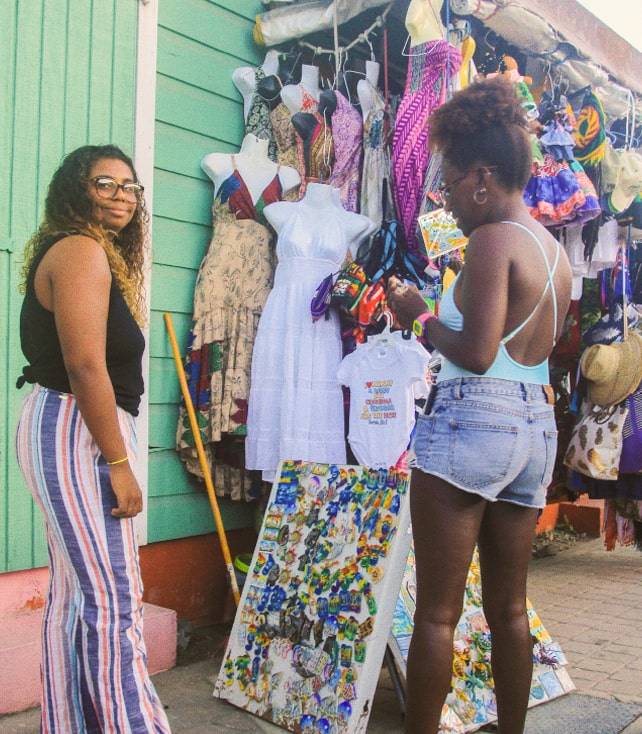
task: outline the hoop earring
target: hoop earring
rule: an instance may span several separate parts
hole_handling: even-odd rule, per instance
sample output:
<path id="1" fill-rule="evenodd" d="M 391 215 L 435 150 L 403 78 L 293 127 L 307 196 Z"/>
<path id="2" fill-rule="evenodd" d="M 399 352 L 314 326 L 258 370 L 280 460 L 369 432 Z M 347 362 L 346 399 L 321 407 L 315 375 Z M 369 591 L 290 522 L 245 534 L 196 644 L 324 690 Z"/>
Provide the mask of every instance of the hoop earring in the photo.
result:
<path id="1" fill-rule="evenodd" d="M 473 197 L 474 202 L 478 205 L 482 205 L 486 203 L 488 198 L 487 195 L 487 190 L 484 186 L 474 192 Z"/>

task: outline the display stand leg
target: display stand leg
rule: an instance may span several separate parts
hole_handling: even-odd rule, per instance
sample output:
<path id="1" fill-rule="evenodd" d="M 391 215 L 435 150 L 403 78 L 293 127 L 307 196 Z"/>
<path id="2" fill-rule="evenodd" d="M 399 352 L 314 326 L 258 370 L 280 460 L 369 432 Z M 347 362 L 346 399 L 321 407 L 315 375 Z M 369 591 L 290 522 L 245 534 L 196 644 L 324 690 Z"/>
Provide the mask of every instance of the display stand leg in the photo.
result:
<path id="1" fill-rule="evenodd" d="M 387 668 L 397 696 L 402 717 L 405 718 L 406 710 L 406 699 L 405 690 L 392 652 L 389 646 L 387 646 L 385 651 L 384 662 Z"/>

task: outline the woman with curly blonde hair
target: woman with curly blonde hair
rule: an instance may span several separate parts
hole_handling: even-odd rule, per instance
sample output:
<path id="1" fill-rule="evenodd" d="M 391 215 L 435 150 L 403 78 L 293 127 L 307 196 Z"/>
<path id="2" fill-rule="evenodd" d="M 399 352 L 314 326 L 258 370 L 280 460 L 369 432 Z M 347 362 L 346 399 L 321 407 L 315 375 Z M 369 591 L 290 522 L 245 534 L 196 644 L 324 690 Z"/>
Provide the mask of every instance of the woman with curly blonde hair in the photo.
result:
<path id="1" fill-rule="evenodd" d="M 136 451 L 134 421 L 144 389 L 142 372 L 144 303 L 143 270 L 147 216 L 143 196 L 131 159 L 115 146 L 85 146 L 68 154 L 49 185 L 43 222 L 25 248 L 24 296 L 20 324 L 22 350 L 28 362 L 17 384 L 34 383 L 34 389 L 24 402 L 17 435 L 18 460 L 30 490 L 45 516 L 51 577 L 43 624 L 42 693 L 42 730 L 54 734 L 101 732 L 141 734 L 170 732 L 168 721 L 148 675 L 142 631 L 142 586 L 132 518 L 142 510 L 142 496 L 131 465 Z"/>

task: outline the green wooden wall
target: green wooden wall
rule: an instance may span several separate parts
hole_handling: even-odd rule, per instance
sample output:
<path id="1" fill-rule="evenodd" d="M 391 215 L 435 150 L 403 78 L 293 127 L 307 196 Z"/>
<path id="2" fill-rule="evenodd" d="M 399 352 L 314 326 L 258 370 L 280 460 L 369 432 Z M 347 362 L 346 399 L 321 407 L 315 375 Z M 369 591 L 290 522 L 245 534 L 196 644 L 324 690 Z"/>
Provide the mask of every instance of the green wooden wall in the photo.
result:
<path id="1" fill-rule="evenodd" d="M 153 230 L 152 313 L 151 319 L 149 512 L 148 537 L 149 542 L 204 533 L 214 529 L 205 493 L 188 476 L 174 450 L 179 398 L 179 389 L 162 318 L 163 311 L 171 311 L 181 347 L 184 352 L 191 321 L 193 292 L 197 270 L 211 238 L 211 214 L 212 186 L 200 169 L 200 161 L 206 153 L 232 151 L 238 147 L 243 135 L 243 116 L 241 100 L 231 81 L 231 73 L 238 66 L 257 63 L 260 57 L 251 36 L 254 17 L 262 8 L 258 0 L 160 0 L 159 9 Z M 252 521 L 250 508 L 242 503 L 222 502 L 226 528 L 249 526 Z"/>
<path id="2" fill-rule="evenodd" d="M 19 342 L 18 322 L 21 299 L 18 286 L 23 245 L 38 224 L 48 183 L 64 154 L 83 144 L 116 143 L 129 152 L 133 151 L 137 28 L 137 3 L 129 0 L 0 0 L 0 227 L 0 572 L 46 565 L 47 560 L 41 516 L 25 488 L 15 459 L 14 440 L 15 428 L 22 401 L 29 388 L 17 391 L 14 383 L 23 363 Z"/>

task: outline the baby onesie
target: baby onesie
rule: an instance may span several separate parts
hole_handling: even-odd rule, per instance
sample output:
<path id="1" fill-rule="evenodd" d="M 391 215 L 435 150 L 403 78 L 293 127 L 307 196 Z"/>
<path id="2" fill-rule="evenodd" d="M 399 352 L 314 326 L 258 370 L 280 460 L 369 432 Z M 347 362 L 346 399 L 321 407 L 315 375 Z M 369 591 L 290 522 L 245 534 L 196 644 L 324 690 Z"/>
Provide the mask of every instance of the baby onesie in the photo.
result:
<path id="1" fill-rule="evenodd" d="M 394 466 L 407 448 L 415 421 L 414 397 L 417 383 L 422 383 L 425 387 L 429 355 L 414 339 L 407 342 L 394 339 L 383 350 L 376 342 L 363 345 L 343 359 L 337 374 L 340 383 L 350 388 L 350 427 L 348 439 L 353 452 L 361 465 L 371 468 L 387 468 Z"/>

